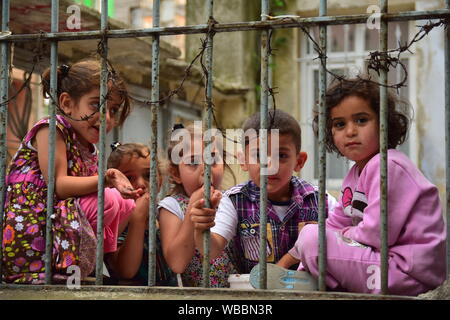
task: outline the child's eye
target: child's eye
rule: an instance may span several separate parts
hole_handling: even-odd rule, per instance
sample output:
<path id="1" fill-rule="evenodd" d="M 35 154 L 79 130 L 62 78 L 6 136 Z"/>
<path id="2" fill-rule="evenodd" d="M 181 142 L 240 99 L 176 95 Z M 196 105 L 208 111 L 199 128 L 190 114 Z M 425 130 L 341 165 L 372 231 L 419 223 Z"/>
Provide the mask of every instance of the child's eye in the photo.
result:
<path id="1" fill-rule="evenodd" d="M 285 159 L 289 158 L 289 155 L 285 153 L 280 153 L 279 156 L 280 159 Z"/>
<path id="2" fill-rule="evenodd" d="M 100 110 L 100 104 L 98 103 L 91 103 L 90 105 L 92 108 L 96 110 Z"/>
<path id="3" fill-rule="evenodd" d="M 341 129 L 344 128 L 345 124 L 345 122 L 343 121 L 336 121 L 334 122 L 333 123 L 333 128 L 337 129 Z"/>
<path id="4" fill-rule="evenodd" d="M 360 118 L 357 118 L 356 121 L 357 124 L 364 124 L 369 121 L 368 120 L 368 119 L 364 117 Z"/>

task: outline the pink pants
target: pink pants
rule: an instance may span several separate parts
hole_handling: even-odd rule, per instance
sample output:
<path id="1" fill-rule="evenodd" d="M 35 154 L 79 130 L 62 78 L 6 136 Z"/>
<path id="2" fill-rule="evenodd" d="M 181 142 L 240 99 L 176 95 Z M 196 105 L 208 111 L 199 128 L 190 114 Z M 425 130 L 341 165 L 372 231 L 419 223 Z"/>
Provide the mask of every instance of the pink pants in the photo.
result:
<path id="1" fill-rule="evenodd" d="M 135 207 L 135 202 L 130 199 L 123 199 L 119 192 L 113 188 L 106 188 L 104 194 L 104 253 L 113 252 L 117 250 L 117 242 L 119 225 L 128 219 Z M 80 198 L 80 205 L 95 234 L 97 231 L 97 216 L 98 196 L 96 192 Z"/>
<path id="2" fill-rule="evenodd" d="M 352 292 L 381 294 L 381 263 L 380 252 L 373 250 L 373 248 L 362 245 L 347 238 L 342 238 L 338 231 L 326 229 L 327 252 L 326 285 L 332 290 L 346 290 Z M 299 267 L 299 270 L 307 270 L 317 279 L 319 274 L 318 261 L 318 243 L 319 241 L 317 224 L 309 224 L 302 229 L 294 248 L 290 252 L 294 257 L 299 258 L 302 262 Z M 388 282 L 389 294 L 400 295 L 417 295 L 430 289 L 399 269 L 395 260 L 395 255 L 389 255 Z"/>

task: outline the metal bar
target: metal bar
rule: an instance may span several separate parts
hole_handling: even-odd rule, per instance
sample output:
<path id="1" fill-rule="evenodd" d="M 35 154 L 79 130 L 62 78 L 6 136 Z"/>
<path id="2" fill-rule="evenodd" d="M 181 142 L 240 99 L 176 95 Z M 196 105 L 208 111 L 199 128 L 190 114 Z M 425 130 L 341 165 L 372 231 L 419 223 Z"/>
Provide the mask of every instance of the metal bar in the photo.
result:
<path id="1" fill-rule="evenodd" d="M 148 256 L 148 286 L 154 286 L 156 283 L 156 233 L 157 197 L 158 193 L 157 172 L 157 157 L 158 107 L 159 105 L 156 101 L 159 101 L 159 65 L 160 39 L 159 35 L 154 35 L 152 43 L 152 63 L 151 86 L 151 101 L 155 102 L 151 106 L 152 119 L 151 122 L 150 155 L 150 184 L 151 188 L 150 192 L 149 211 L 149 241 L 148 245 L 149 249 Z M 153 26 L 158 28 L 160 21 L 160 0 L 153 0 Z"/>
<path id="2" fill-rule="evenodd" d="M 256 21 L 229 23 L 221 23 L 215 24 L 214 29 L 216 33 L 240 31 L 262 30 L 269 29 L 297 28 L 300 24 L 306 27 L 310 27 L 322 24 L 325 25 L 332 25 L 355 24 L 366 23 L 370 15 L 368 14 L 361 14 L 357 15 L 331 16 L 320 17 L 294 18 Z M 140 29 L 118 29 L 108 31 L 108 38 L 150 37 L 156 35 L 165 36 L 183 34 L 205 34 L 208 30 L 208 25 L 203 25 L 175 27 L 164 27 Z M 32 41 L 37 39 L 67 41 L 76 40 L 99 39 L 103 37 L 103 31 L 94 31 L 68 32 L 53 33 L 55 32 L 37 34 L 15 34 L 2 37 L 4 40 L 17 42 L 26 41 Z M 431 11 L 414 11 L 391 14 L 387 14 L 384 19 L 389 22 L 400 21 L 441 19 L 450 17 L 450 9 L 443 9 Z"/>
<path id="3" fill-rule="evenodd" d="M 210 31 L 207 35 L 206 60 L 207 77 L 206 100 L 207 108 L 205 116 L 206 128 L 206 133 L 204 144 L 205 150 L 207 150 L 207 154 L 211 155 L 212 147 L 211 138 L 212 116 L 212 97 L 213 79 L 212 75 L 213 59 L 213 35 Z M 203 280 L 203 287 L 207 288 L 210 287 L 210 278 L 209 274 L 210 268 L 210 230 L 205 230 L 203 234 L 203 272 L 202 278 Z M 205 207 L 211 208 L 210 198 L 211 194 L 210 190 L 211 188 L 211 168 L 210 164 L 206 163 L 204 169 L 204 189 Z M 213 20 L 213 12 L 214 0 L 206 0 L 206 8 L 208 19 Z"/>
<path id="4" fill-rule="evenodd" d="M 447 27 L 445 30 L 445 95 L 445 111 L 446 133 L 445 137 L 446 145 L 446 212 L 447 234 L 447 280 L 450 275 L 450 28 Z M 450 0 L 446 0 L 445 4 L 447 9 L 450 9 Z"/>
<path id="5" fill-rule="evenodd" d="M 318 286 L 320 291 L 326 291 L 326 269 L 327 265 L 326 260 L 327 255 L 326 238 L 326 229 L 325 225 L 326 215 L 325 209 L 326 195 L 326 150 L 325 146 L 326 140 L 326 101 L 325 101 L 327 82 L 326 60 L 327 46 L 327 26 L 324 25 L 319 27 L 320 44 L 323 55 L 319 72 L 319 154 L 319 210 L 318 225 L 319 231 L 319 279 Z M 327 0 L 321 0 L 320 5 L 320 16 L 325 16 L 327 13 Z"/>
<path id="6" fill-rule="evenodd" d="M 103 55 L 101 63 L 100 96 L 100 131 L 99 148 L 98 171 L 98 198 L 97 221 L 97 240 L 96 263 L 96 285 L 103 285 L 103 266 L 104 244 L 104 192 L 105 184 L 106 158 L 105 150 L 106 148 L 106 120 L 107 104 L 108 82 L 108 71 L 106 58 L 108 53 L 108 48 L 107 39 L 105 36 L 102 43 L 102 51 Z M 108 0 L 102 0 L 101 5 L 101 29 L 103 33 L 106 33 L 108 25 Z"/>
<path id="7" fill-rule="evenodd" d="M 5 178 L 6 172 L 7 144 L 6 134 L 7 136 L 8 104 L 9 79 L 10 59 L 9 44 L 2 40 L 0 47 L 1 60 L 0 81 L 0 97 L 1 101 L 0 114 L 0 285 L 2 281 L 3 270 L 2 260 L 3 262 L 3 222 L 6 188 Z M 3 33 L 9 31 L 9 21 L 10 5 L 9 0 L 4 0 L 2 6 L 2 22 L 1 29 Z"/>
<path id="8" fill-rule="evenodd" d="M 58 41 L 51 42 L 50 71 L 50 93 L 53 98 L 49 107 L 49 113 L 50 117 L 49 124 L 49 133 L 48 168 L 47 204 L 46 231 L 46 240 L 45 263 L 45 284 L 51 284 L 52 270 L 52 245 L 53 241 L 52 228 L 52 222 L 51 218 L 53 214 L 55 183 L 55 163 L 56 129 L 56 105 L 58 102 L 57 88 L 58 48 Z M 55 0 L 52 0 L 51 29 L 52 32 L 58 32 L 59 16 L 59 1 Z"/>
<path id="9" fill-rule="evenodd" d="M 387 218 L 388 210 L 388 196 L 387 192 L 388 184 L 387 152 L 388 148 L 388 122 L 387 87 L 385 86 L 380 86 L 380 170 L 380 192 L 381 196 L 380 203 L 380 232 L 381 246 L 380 250 L 381 256 L 381 294 L 388 294 L 388 222 Z M 388 12 L 388 0 L 380 0 L 381 15 L 380 28 L 380 52 L 386 52 L 388 48 L 388 22 L 384 19 L 383 14 Z M 380 83 L 383 85 L 387 85 L 388 77 L 387 61 L 383 58 L 380 76 Z"/>
<path id="10" fill-rule="evenodd" d="M 264 29 L 261 33 L 261 98 L 260 113 L 261 117 L 260 122 L 259 144 L 260 166 L 260 237 L 259 260 L 259 269 L 260 273 L 259 284 L 259 288 L 263 289 L 267 289 L 267 257 L 266 253 L 267 233 L 267 169 L 268 157 L 267 153 L 268 145 L 268 134 L 267 130 L 268 126 L 268 97 L 269 65 L 269 40 L 269 31 Z M 266 21 L 270 9 L 268 0 L 262 0 L 261 5 L 261 19 Z"/>

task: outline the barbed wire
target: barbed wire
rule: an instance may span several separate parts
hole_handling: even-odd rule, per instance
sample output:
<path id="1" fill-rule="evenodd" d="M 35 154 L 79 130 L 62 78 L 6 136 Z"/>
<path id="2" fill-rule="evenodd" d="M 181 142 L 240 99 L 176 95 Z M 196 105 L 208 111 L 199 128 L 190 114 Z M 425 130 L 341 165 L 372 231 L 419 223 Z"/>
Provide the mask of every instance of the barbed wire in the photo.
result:
<path id="1" fill-rule="evenodd" d="M 6 100 L 1 103 L 0 106 L 8 105 L 11 101 L 15 100 L 18 95 L 29 86 L 32 77 L 37 67 L 40 63 L 42 59 L 43 52 L 42 45 L 42 35 L 45 33 L 42 31 L 40 31 L 36 46 L 33 50 L 34 55 L 33 58 L 33 63 L 30 71 L 24 80 L 24 81 L 19 89 L 10 97 Z M 13 65 L 14 64 L 10 63 L 10 67 L 9 74 L 12 74 L 12 69 Z M 11 56 L 12 60 L 13 56 Z"/>
<path id="2" fill-rule="evenodd" d="M 411 52 L 411 47 L 430 33 L 434 28 L 442 26 L 448 28 L 448 20 L 442 19 L 437 22 L 433 22 L 430 20 L 427 24 L 420 26 L 420 29 L 411 40 L 403 45 L 399 41 L 398 48 L 385 51 L 376 51 L 370 52 L 367 61 L 367 78 L 363 78 L 359 75 L 356 77 L 361 81 L 367 81 L 372 82 L 378 85 L 398 90 L 402 87 L 406 86 L 408 75 L 407 68 L 401 60 L 401 55 L 405 52 Z M 161 98 L 156 101 L 140 99 L 122 91 L 119 93 L 126 94 L 129 99 L 145 105 L 160 105 L 169 101 L 182 90 L 186 82 L 191 75 L 192 69 L 197 61 L 200 63 L 202 76 L 200 81 L 204 83 L 205 98 L 204 103 L 211 110 L 216 128 L 220 131 L 226 139 L 226 134 L 219 124 L 216 115 L 215 105 L 211 99 L 207 97 L 206 91 L 209 84 L 209 72 L 204 60 L 209 38 L 213 38 L 215 34 L 214 25 L 218 23 L 212 16 L 207 21 L 208 28 L 204 38 L 199 39 L 201 44 L 198 52 L 185 69 L 183 77 L 177 87 Z M 108 87 L 107 93 L 101 97 L 97 110 L 78 119 L 73 118 L 60 107 L 56 98 L 49 92 L 46 93 L 48 97 L 56 107 L 59 113 L 68 118 L 75 121 L 86 121 L 93 117 L 101 108 L 108 99 L 112 89 L 118 89 L 116 82 L 118 75 L 106 52 L 107 36 L 108 30 L 104 30 L 103 34 L 97 45 L 96 53 L 105 61 L 107 66 L 108 80 L 112 82 L 112 86 Z M 36 45 L 33 51 L 33 64 L 23 84 L 12 97 L 2 103 L 1 105 L 7 104 L 18 96 L 28 85 L 33 74 L 41 62 L 44 54 L 42 36 L 44 32 L 40 30 Z M 313 44 L 313 49 L 318 54 L 318 58 L 325 71 L 339 81 L 347 81 L 346 76 L 337 74 L 326 67 L 326 63 L 327 57 L 325 53 L 306 27 L 299 23 L 297 24 L 302 31 Z M 392 68 L 396 69 L 399 65 L 402 70 L 403 78 L 398 83 L 392 84 L 385 84 L 372 80 L 370 74 L 371 70 L 375 71 L 379 77 L 381 71 L 388 71 Z M 276 101 L 277 87 L 273 87 L 267 86 L 268 96 L 272 99 L 273 109 L 277 110 Z M 268 57 L 275 55 L 274 53 L 277 49 L 272 47 L 273 29 L 268 29 Z M 280 16 L 281 19 L 291 21 L 297 23 L 294 16 Z M 273 120 L 273 116 L 268 129 L 272 128 Z M 41 73 L 41 82 L 45 82 Z M 237 141 L 227 138 L 235 143 L 239 143 Z M 271 19 L 278 19 L 278 17 L 271 17 Z M 197 95 L 193 99 L 197 99 Z"/>
<path id="3" fill-rule="evenodd" d="M 369 53 L 369 58 L 367 59 L 366 76 L 365 78 L 360 75 L 355 76 L 360 82 L 372 82 L 379 86 L 395 89 L 398 92 L 400 88 L 405 87 L 408 79 L 408 74 L 406 65 L 401 60 L 401 55 L 407 51 L 412 53 L 410 49 L 413 45 L 421 40 L 432 30 L 437 27 L 443 26 L 447 29 L 448 23 L 447 19 L 442 19 L 437 22 L 432 23 L 431 19 L 427 24 L 420 26 L 420 29 L 410 41 L 403 45 L 399 41 L 398 48 L 385 51 L 374 51 Z M 333 76 L 334 79 L 340 81 L 347 81 L 347 77 L 344 75 L 339 75 L 330 70 L 326 66 L 326 61 L 327 57 L 321 47 L 310 33 L 308 29 L 299 24 L 299 27 L 313 44 L 313 49 L 318 55 L 318 57 L 314 59 L 319 59 L 322 66 L 327 73 Z M 403 77 L 398 83 L 390 84 L 385 84 L 372 80 L 370 73 L 370 69 L 374 71 L 380 76 L 380 71 L 384 71 L 388 72 L 391 68 L 396 68 L 400 66 L 403 72 Z M 295 22 L 297 20 L 290 18 L 290 20 Z"/>

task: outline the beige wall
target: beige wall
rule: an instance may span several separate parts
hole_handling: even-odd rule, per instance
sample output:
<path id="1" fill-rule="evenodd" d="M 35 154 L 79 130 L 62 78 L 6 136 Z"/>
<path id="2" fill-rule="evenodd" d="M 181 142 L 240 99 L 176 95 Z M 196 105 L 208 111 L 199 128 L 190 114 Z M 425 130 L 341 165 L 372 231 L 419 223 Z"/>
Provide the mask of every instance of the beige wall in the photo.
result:
<path id="1" fill-rule="evenodd" d="M 240 127 L 247 114 L 253 113 L 256 109 L 256 98 L 255 87 L 258 79 L 259 49 L 255 32 L 233 32 L 229 33 L 219 33 L 214 36 L 214 55 L 213 76 L 216 83 L 220 83 L 237 88 L 250 89 L 242 100 L 229 100 L 227 96 L 215 96 L 214 101 L 218 115 L 224 128 L 233 128 Z M 227 0 L 229 1 L 216 1 L 214 5 L 214 16 L 217 21 L 222 23 L 254 20 L 259 19 L 258 15 L 259 9 L 257 5 L 258 1 Z M 186 25 L 207 23 L 207 18 L 203 0 L 189 0 L 186 9 Z M 186 41 L 186 60 L 191 61 L 199 51 L 201 35 L 188 35 Z"/>
<path id="2" fill-rule="evenodd" d="M 357 1 L 351 0 L 328 0 L 328 14 L 347 14 L 366 13 L 367 7 L 371 5 L 378 5 L 380 1 L 376 0 L 361 0 Z M 297 3 L 297 8 L 306 15 L 318 15 L 318 11 L 320 0 L 287 0 L 288 3 L 295 2 Z M 389 0 L 389 11 L 393 12 L 409 10 L 414 10 L 414 0 Z M 442 0 L 442 4 L 445 2 Z"/>

